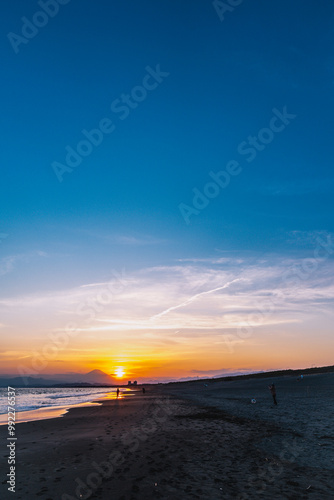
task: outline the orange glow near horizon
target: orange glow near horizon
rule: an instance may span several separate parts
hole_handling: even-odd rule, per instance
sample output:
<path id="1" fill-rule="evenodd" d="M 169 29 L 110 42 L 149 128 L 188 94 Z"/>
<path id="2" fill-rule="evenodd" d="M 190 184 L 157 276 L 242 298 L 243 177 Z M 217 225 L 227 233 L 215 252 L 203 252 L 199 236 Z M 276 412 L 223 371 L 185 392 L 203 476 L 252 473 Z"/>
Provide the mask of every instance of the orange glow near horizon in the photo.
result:
<path id="1" fill-rule="evenodd" d="M 269 330 L 260 328 L 256 329 L 248 339 L 239 338 L 235 335 L 226 336 L 219 332 L 203 332 L 202 335 L 185 333 L 182 338 L 182 329 L 177 336 L 167 332 L 157 338 L 151 334 L 134 338 L 133 332 L 122 333 L 122 339 L 118 340 L 117 345 L 106 344 L 106 338 L 84 336 L 71 339 L 70 348 L 59 349 L 56 360 L 42 352 L 42 348 L 36 351 L 40 355 L 33 355 L 30 344 L 26 345 L 21 337 L 20 350 L 11 350 L 8 346 L 2 356 L 1 371 L 5 375 L 9 374 L 26 376 L 35 375 L 77 373 L 85 374 L 97 369 L 101 370 L 115 378 L 116 382 L 122 385 L 128 380 L 141 380 L 174 379 L 188 377 L 197 377 L 216 376 L 220 373 L 231 371 L 269 371 L 279 369 L 305 368 L 315 366 L 328 366 L 333 364 L 329 342 L 324 346 L 314 334 L 311 324 L 308 330 L 304 324 L 295 324 L 288 333 L 273 327 Z M 42 337 L 39 344 L 43 346 Z"/>

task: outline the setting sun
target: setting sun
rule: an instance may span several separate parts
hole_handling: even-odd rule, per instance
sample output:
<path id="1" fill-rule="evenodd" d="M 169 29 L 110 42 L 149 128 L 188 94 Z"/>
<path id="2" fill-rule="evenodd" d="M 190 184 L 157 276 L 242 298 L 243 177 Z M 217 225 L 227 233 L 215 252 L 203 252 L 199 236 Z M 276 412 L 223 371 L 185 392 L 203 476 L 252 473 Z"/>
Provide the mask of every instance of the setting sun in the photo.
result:
<path id="1" fill-rule="evenodd" d="M 121 378 L 123 377 L 125 373 L 123 368 L 121 367 L 119 367 L 115 369 L 115 374 L 117 378 Z"/>

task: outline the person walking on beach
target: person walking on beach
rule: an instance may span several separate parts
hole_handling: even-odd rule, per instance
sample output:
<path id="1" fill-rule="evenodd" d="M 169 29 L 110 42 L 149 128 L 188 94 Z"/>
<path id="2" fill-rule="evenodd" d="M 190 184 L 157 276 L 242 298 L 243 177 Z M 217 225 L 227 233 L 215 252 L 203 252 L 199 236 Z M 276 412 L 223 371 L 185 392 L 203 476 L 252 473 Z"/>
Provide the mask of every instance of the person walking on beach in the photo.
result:
<path id="1" fill-rule="evenodd" d="M 273 398 L 274 404 L 276 405 L 278 404 L 276 398 L 276 389 L 274 383 L 272 383 L 272 384 L 268 386 L 270 391 Z"/>
<path id="2" fill-rule="evenodd" d="M 145 391 L 146 393 L 144 386 L 142 389 L 143 394 L 145 394 Z"/>
<path id="3" fill-rule="evenodd" d="M 120 391 L 118 387 L 116 392 L 117 396 L 118 399 Z"/>

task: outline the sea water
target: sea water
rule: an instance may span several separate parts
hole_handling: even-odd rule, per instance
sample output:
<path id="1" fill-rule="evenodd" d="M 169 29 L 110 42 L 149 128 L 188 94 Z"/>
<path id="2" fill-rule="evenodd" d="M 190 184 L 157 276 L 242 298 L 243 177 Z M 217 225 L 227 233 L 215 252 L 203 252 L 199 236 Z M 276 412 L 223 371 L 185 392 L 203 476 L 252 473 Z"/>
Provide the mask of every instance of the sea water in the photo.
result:
<path id="1" fill-rule="evenodd" d="M 107 394 L 116 391 L 116 388 L 30 388 L 16 388 L 15 391 L 16 394 L 15 411 L 18 412 L 34 410 L 42 408 L 70 406 L 92 401 L 102 397 Z M 0 388 L 0 415 L 7 413 L 8 407 L 8 395 L 7 388 Z"/>

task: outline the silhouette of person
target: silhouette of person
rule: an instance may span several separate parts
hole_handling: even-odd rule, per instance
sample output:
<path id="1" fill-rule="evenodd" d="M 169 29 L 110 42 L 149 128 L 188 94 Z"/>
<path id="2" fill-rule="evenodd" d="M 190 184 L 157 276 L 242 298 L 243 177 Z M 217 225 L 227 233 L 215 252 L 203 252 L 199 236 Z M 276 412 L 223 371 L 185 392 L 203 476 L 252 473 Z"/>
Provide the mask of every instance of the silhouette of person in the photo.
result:
<path id="1" fill-rule="evenodd" d="M 146 393 L 144 386 L 142 389 L 143 394 L 145 394 L 145 391 Z"/>
<path id="2" fill-rule="evenodd" d="M 118 399 L 120 391 L 118 387 L 116 392 L 117 396 Z"/>
<path id="3" fill-rule="evenodd" d="M 272 383 L 272 384 L 268 386 L 270 391 L 273 398 L 273 401 L 276 406 L 278 404 L 276 398 L 276 389 L 274 383 Z"/>

